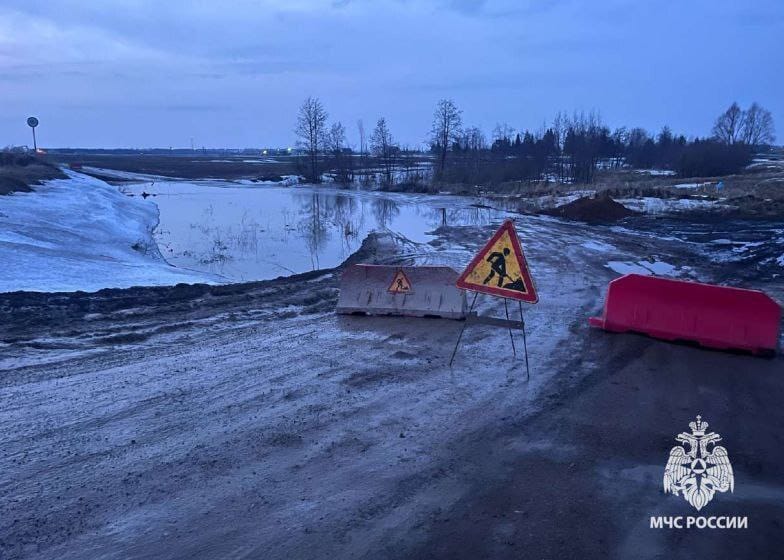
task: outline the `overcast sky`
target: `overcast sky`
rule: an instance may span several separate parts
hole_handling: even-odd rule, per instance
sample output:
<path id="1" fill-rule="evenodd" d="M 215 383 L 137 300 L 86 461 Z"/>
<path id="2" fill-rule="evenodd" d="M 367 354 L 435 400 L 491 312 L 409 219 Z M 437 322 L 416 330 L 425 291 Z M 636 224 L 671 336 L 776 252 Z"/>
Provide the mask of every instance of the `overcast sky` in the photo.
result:
<path id="1" fill-rule="evenodd" d="M 399 142 L 416 147 L 426 139 L 436 100 L 451 96 L 463 110 L 464 124 L 481 126 L 489 137 L 496 122 L 507 122 L 515 128 L 538 128 L 559 110 L 598 110 L 609 126 L 642 126 L 654 131 L 666 124 L 689 135 L 708 135 L 715 116 L 735 99 L 744 106 L 756 100 L 773 112 L 780 144 L 784 134 L 784 2 L 707 0 L 579 0 L 377 0 L 240 0 L 236 1 L 128 0 L 97 1 L 3 0 L 0 10 L 0 145 L 31 143 L 25 117 L 38 116 L 40 145 L 52 147 L 178 147 L 195 146 L 220 147 L 286 146 L 294 142 L 292 130 L 298 106 L 307 95 L 320 96 L 332 119 L 342 121 L 356 143 L 356 119 L 363 119 L 368 130 L 382 114 Z"/>

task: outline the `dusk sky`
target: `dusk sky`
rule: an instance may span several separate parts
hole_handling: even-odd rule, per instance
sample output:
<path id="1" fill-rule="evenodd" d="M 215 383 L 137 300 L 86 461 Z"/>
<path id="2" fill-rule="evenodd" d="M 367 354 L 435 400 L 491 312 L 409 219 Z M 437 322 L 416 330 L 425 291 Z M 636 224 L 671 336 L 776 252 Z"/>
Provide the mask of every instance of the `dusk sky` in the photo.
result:
<path id="1" fill-rule="evenodd" d="M 123 0 L 111 1 L 4 0 L 0 9 L 0 141 L 2 145 L 31 143 L 26 117 L 33 114 L 40 119 L 39 140 L 43 147 L 190 147 L 238 147 L 285 146 L 294 144 L 293 127 L 298 106 L 309 94 L 321 98 L 332 119 L 342 121 L 356 144 L 356 120 L 361 118 L 369 131 L 379 116 L 385 116 L 397 141 L 419 147 L 427 138 L 434 105 L 439 98 L 452 97 L 463 111 L 464 124 L 480 126 L 489 138 L 496 123 L 507 122 L 516 129 L 539 128 L 559 110 L 597 110 L 609 126 L 642 126 L 656 132 L 665 124 L 688 135 L 708 135 L 715 117 L 735 99 L 744 107 L 755 100 L 773 112 L 779 144 L 784 136 L 784 4 L 779 0 L 747 2 L 719 0 L 627 1 L 591 1 L 341 0 L 321 2 L 314 0 L 208 2 Z"/>

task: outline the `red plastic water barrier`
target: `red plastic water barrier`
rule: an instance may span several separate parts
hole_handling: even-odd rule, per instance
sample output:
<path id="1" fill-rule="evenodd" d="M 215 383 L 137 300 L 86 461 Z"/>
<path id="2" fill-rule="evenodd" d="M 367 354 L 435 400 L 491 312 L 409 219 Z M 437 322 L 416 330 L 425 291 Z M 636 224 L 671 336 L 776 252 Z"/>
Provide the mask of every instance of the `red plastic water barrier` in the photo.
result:
<path id="1" fill-rule="evenodd" d="M 638 332 L 669 341 L 681 340 L 692 341 L 709 348 L 746 350 L 756 354 L 768 354 L 777 351 L 782 310 L 779 304 L 763 292 L 722 286 L 632 274 L 610 281 L 603 316 L 588 319 L 590 325 L 614 332 Z"/>

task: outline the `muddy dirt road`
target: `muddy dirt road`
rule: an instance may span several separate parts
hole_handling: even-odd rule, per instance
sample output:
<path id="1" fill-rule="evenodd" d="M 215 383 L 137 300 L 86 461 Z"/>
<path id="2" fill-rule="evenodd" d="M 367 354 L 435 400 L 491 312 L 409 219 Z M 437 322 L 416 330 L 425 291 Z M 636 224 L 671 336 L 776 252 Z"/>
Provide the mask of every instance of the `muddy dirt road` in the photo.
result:
<path id="1" fill-rule="evenodd" d="M 784 362 L 726 354 L 588 330 L 586 318 L 599 309 L 605 283 L 614 276 L 606 262 L 652 261 L 677 263 L 686 272 L 709 280 L 730 274 L 729 265 L 707 261 L 698 243 L 614 228 L 593 228 L 541 218 L 520 227 L 529 254 L 542 302 L 526 312 L 533 378 L 526 382 L 522 359 L 512 360 L 507 331 L 485 326 L 469 327 L 453 369 L 446 366 L 461 323 L 452 321 L 334 316 L 339 269 L 253 284 L 119 290 L 77 295 L 12 294 L 0 296 L 0 435 L 0 558 L 657 558 L 691 554 L 718 558 L 769 557 L 783 545 L 784 454 L 781 436 Z M 650 515 L 692 515 L 684 499 L 662 494 L 661 475 L 674 439 L 700 413 L 723 437 L 736 473 L 735 493 L 717 496 L 707 508 L 709 515 L 746 515 L 748 531 L 666 531 L 647 528 Z M 461 268 L 493 227 L 442 228 L 433 242 L 420 247 L 373 235 L 353 259 L 368 262 L 440 262 Z M 504 305 L 482 297 L 479 312 L 500 316 Z M 781 290 L 777 277 L 757 275 L 759 288 Z"/>

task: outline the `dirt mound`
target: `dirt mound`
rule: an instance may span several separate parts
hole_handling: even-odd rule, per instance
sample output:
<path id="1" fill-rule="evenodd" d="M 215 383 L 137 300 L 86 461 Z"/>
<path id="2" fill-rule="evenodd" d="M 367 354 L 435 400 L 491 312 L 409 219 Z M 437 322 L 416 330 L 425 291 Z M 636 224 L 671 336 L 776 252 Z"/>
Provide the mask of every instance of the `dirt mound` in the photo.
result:
<path id="1" fill-rule="evenodd" d="M 639 215 L 639 213 L 629 209 L 617 202 L 607 195 L 598 194 L 593 197 L 582 197 L 567 204 L 543 211 L 542 213 L 563 218 L 591 223 L 605 223 L 619 220 L 623 218 L 635 215 Z"/>

